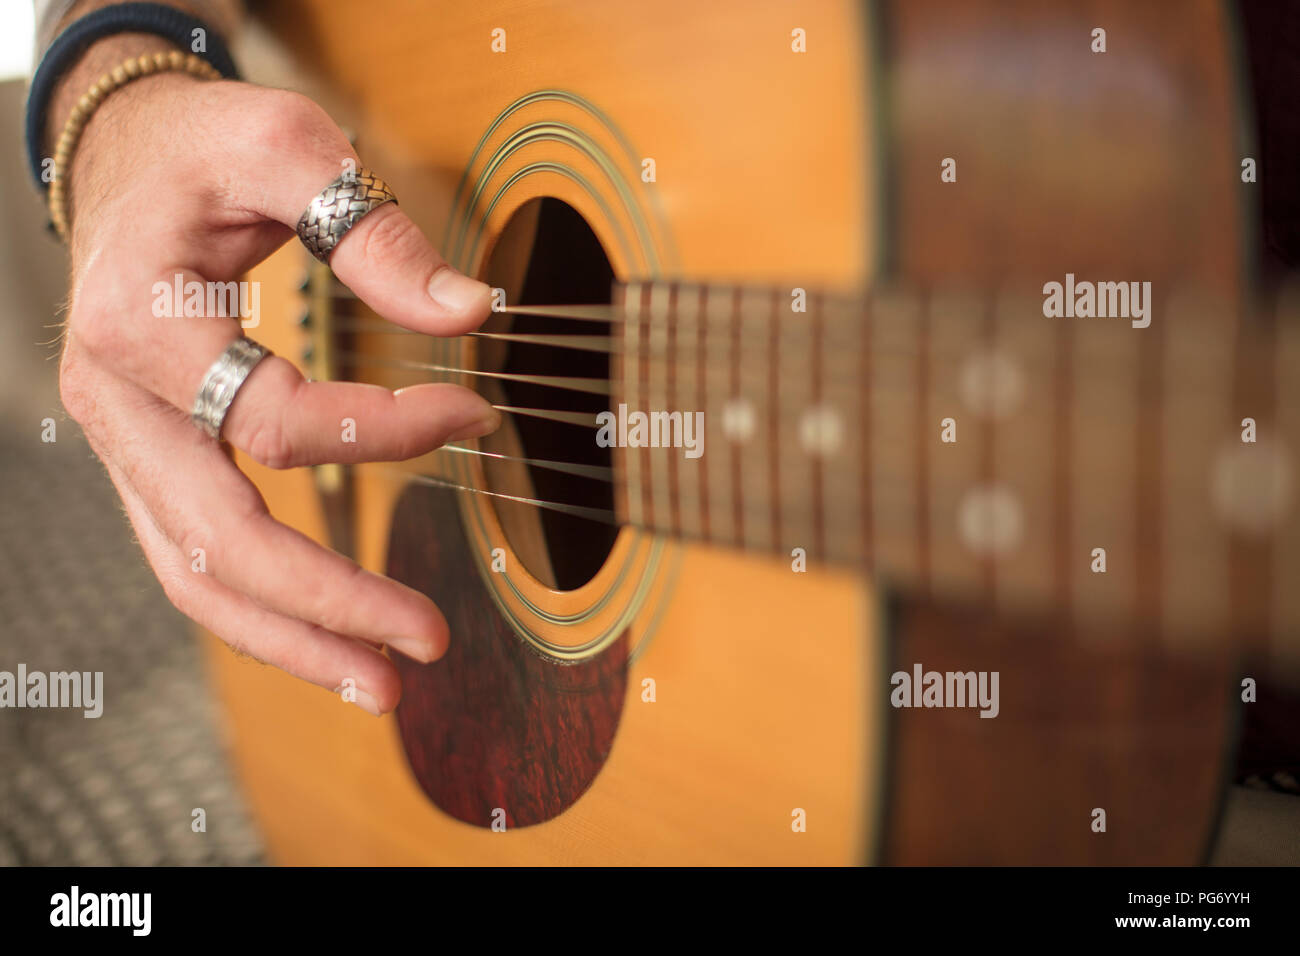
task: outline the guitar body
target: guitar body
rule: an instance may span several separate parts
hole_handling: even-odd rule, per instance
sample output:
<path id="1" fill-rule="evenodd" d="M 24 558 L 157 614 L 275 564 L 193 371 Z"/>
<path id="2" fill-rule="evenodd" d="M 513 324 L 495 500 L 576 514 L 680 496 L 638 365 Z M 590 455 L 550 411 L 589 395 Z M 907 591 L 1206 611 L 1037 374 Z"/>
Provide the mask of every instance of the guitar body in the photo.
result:
<path id="1" fill-rule="evenodd" d="M 483 459 L 433 453 L 410 466 L 438 487 L 362 466 L 324 495 L 319 472 L 273 472 L 236 455 L 280 519 L 433 596 L 452 625 L 449 656 L 430 666 L 399 658 L 405 692 L 396 717 L 377 719 L 209 640 L 211 669 L 231 725 L 235 763 L 275 861 L 296 864 L 847 864 L 867 862 L 1197 862 L 1210 845 L 1233 735 L 1229 660 L 1172 664 L 1159 653 L 1065 641 L 1054 622 L 980 617 L 923 593 L 886 591 L 866 568 L 760 554 L 626 525 L 604 532 L 454 486 L 585 504 L 603 491 Z M 270 21 L 338 97 L 325 103 L 357 136 L 361 157 L 395 186 L 404 207 L 456 265 L 506 290 L 509 302 L 599 302 L 589 288 L 663 277 L 856 293 L 879 278 L 1000 282 L 1014 265 L 1057 274 L 1112 263 L 1188 268 L 1227 292 L 1240 290 L 1241 236 L 1232 229 L 1231 73 L 1221 10 L 1205 3 L 1180 18 L 1204 46 L 1143 53 L 1173 91 L 1212 89 L 1222 110 L 1189 120 L 1176 107 L 1091 78 L 1085 105 L 1063 118 L 1051 93 L 1032 109 L 978 83 L 944 41 L 1012 20 L 1006 63 L 1035 66 L 1057 80 L 1086 65 L 1089 16 L 966 4 L 873 11 L 851 3 L 718 5 L 577 3 L 560 5 L 386 3 L 382 17 L 344 17 L 319 0 L 270 3 Z M 1023 675 L 993 721 L 970 712 L 891 709 L 889 673 L 921 660 L 928 669 L 1009 669 L 1005 648 L 1020 647 Z M 480 339 L 469 343 L 354 334 L 348 344 L 369 379 L 395 388 L 431 377 L 409 363 L 502 370 L 521 360 Z M 299 355 L 310 336 L 293 323 L 309 261 L 295 243 L 259 267 L 265 322 L 255 336 L 282 356 Z M 1084 127 L 1109 107 L 1138 127 L 1160 108 L 1168 136 L 1132 155 L 1101 147 L 1117 174 L 1070 193 Z M 1207 177 L 1156 185 L 1148 174 L 1176 154 L 1184 164 L 1226 161 L 1230 177 L 1195 206 L 1217 229 L 1169 217 Z M 545 459 L 562 435 L 511 422 L 486 450 Z M 939 160 L 954 153 L 971 174 L 987 170 L 1000 185 L 939 199 Z M 1158 41 L 1160 20 L 1100 3 L 1111 31 Z M 989 143 L 1032 139 L 1044 181 L 1023 178 Z M 460 376 L 504 404 L 564 406 L 558 400 Z M 1130 217 L 1146 230 L 1102 239 L 1109 221 Z M 1110 808 L 1109 834 L 1090 827 L 1093 807 Z M 616 367 L 603 366 L 614 398 L 624 384 Z M 1011 214 L 994 201 L 1019 181 Z M 793 29 L 805 30 L 807 53 L 792 51 Z"/>

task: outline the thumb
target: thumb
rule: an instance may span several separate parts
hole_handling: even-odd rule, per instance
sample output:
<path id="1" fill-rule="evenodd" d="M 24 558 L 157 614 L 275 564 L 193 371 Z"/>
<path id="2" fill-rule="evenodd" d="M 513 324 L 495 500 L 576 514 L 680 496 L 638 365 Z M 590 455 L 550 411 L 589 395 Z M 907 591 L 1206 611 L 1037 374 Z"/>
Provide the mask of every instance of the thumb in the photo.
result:
<path id="1" fill-rule="evenodd" d="M 381 316 L 412 330 L 438 335 L 458 335 L 477 327 L 490 315 L 490 287 L 451 268 L 397 204 L 390 202 L 369 211 L 344 234 L 329 257 L 329 264 L 341 281 Z M 294 229 L 311 200 L 338 179 L 341 169 L 359 170 L 355 152 L 344 134 L 322 108 L 304 96 L 280 91 L 252 90 L 254 110 L 265 117 L 258 126 L 267 133 L 248 144 L 259 160 L 240 164 L 252 180 L 256 211 Z"/>
<path id="2" fill-rule="evenodd" d="M 436 335 L 458 335 L 478 327 L 490 314 L 491 289 L 488 285 L 464 275 L 449 265 L 427 240 L 417 225 L 396 205 L 390 202 L 366 214 L 341 240 L 328 260 L 339 279 L 380 315 L 407 328 Z"/>

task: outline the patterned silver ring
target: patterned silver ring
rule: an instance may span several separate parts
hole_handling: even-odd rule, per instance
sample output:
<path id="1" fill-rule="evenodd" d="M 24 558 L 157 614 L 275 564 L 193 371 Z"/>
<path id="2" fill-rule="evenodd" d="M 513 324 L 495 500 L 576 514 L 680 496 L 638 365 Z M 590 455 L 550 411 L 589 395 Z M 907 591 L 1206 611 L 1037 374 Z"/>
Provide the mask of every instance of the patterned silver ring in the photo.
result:
<path id="1" fill-rule="evenodd" d="M 346 173 L 319 192 L 297 222 L 297 234 L 312 255 L 323 262 L 327 262 L 333 250 L 350 229 L 372 210 L 388 202 L 397 202 L 397 198 L 384 181 L 368 169 L 361 167 Z"/>
<path id="2" fill-rule="evenodd" d="M 213 438 L 219 438 L 223 422 L 239 390 L 255 366 L 270 353 L 268 349 L 249 339 L 240 337 L 232 342 L 206 372 L 194 402 L 192 413 L 192 420 L 196 426 Z"/>

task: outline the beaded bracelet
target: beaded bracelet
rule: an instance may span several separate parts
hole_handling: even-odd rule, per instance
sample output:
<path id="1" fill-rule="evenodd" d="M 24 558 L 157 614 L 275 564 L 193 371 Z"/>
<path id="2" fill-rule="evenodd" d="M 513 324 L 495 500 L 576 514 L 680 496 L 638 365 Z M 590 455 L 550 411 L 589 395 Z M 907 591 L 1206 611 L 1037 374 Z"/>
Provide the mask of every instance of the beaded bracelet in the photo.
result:
<path id="1" fill-rule="evenodd" d="M 48 194 L 49 211 L 52 224 L 62 240 L 67 241 L 68 235 L 66 179 L 74 152 L 84 128 L 95 111 L 110 94 L 137 79 L 162 72 L 177 71 L 208 80 L 220 79 L 222 74 L 202 57 L 173 50 L 129 59 L 102 76 L 78 101 L 64 126 L 55 150 L 53 175 Z"/>

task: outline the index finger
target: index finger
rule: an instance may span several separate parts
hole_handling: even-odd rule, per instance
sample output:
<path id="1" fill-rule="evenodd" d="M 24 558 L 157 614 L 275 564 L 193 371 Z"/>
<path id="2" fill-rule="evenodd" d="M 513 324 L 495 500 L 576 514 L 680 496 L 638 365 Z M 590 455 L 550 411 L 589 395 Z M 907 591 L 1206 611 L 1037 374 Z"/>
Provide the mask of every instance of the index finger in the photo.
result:
<path id="1" fill-rule="evenodd" d="M 415 223 L 392 201 L 369 211 L 340 239 L 328 262 L 340 280 L 381 316 L 412 330 L 443 336 L 458 335 L 478 327 L 490 313 L 491 287 L 456 270 L 432 246 Z M 359 160 L 346 137 L 318 105 L 296 94 L 278 94 L 277 107 L 283 114 L 274 134 L 260 142 L 258 161 L 247 166 L 247 174 L 256 178 L 250 191 L 255 212 L 294 228 L 314 198 L 347 171 L 360 172 Z"/>

